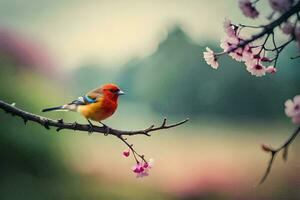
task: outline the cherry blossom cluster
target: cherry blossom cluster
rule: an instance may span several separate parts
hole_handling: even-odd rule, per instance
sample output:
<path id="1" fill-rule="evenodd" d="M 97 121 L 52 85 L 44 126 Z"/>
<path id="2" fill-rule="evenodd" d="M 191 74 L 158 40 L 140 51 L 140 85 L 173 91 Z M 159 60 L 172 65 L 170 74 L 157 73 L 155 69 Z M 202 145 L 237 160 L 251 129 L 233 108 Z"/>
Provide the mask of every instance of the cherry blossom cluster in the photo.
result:
<path id="1" fill-rule="evenodd" d="M 258 77 L 263 76 L 267 73 L 276 73 L 276 68 L 271 65 L 267 67 L 263 64 L 265 63 L 273 61 L 264 55 L 265 51 L 264 51 L 262 46 L 256 45 L 250 43 L 242 47 L 237 47 L 240 43 L 246 41 L 238 34 L 240 27 L 235 25 L 229 20 L 225 18 L 224 25 L 224 30 L 226 33 L 226 35 L 221 41 L 220 47 L 223 49 L 223 52 L 216 54 L 211 49 L 207 47 L 206 52 L 204 52 L 204 58 L 207 64 L 211 65 L 212 68 L 217 69 L 219 66 L 218 60 L 218 56 L 222 55 L 222 54 L 226 53 L 230 56 L 235 60 L 239 62 L 244 62 L 247 70 L 249 72 L 253 75 L 258 76 Z M 236 49 L 233 52 L 232 49 Z"/>
<path id="2" fill-rule="evenodd" d="M 243 62 L 247 71 L 253 75 L 259 77 L 261 77 L 267 74 L 272 74 L 277 72 L 276 66 L 279 55 L 284 48 L 293 41 L 297 42 L 300 52 L 300 24 L 297 23 L 300 21 L 300 1 L 288 0 L 269 0 L 269 3 L 273 11 L 270 24 L 262 26 L 248 26 L 240 24 L 238 25 L 232 23 L 229 19 L 225 19 L 223 26 L 226 36 L 221 41 L 220 47 L 224 50 L 222 52 L 216 53 L 214 51 L 207 47 L 205 52 L 203 53 L 206 63 L 216 70 L 219 66 L 218 58 L 222 55 L 227 54 L 235 60 L 239 62 Z M 253 19 L 259 17 L 259 12 L 256 8 L 256 5 L 260 0 L 253 1 L 247 0 L 239 0 L 239 6 L 245 16 Z M 278 27 L 281 29 L 283 33 L 287 35 L 289 39 L 285 42 L 279 45 L 276 42 L 274 34 L 274 29 Z M 252 28 L 256 30 L 261 30 L 256 35 L 252 35 L 250 39 L 246 37 L 241 33 L 244 28 Z M 272 21 L 272 19 L 277 13 L 281 16 Z M 270 46 L 271 41 L 271 48 Z"/>
<path id="3" fill-rule="evenodd" d="M 125 158 L 129 157 L 131 153 L 132 153 L 136 162 L 136 163 L 131 169 L 133 173 L 135 173 L 137 178 L 141 178 L 144 177 L 149 176 L 149 172 L 151 168 L 152 169 L 154 161 L 154 159 L 149 159 L 149 161 L 146 161 L 143 155 L 142 156 L 137 153 L 133 148 L 130 148 L 125 150 L 124 149 L 123 153 L 122 153 Z M 140 160 L 138 159 L 139 157 L 140 159 Z"/>

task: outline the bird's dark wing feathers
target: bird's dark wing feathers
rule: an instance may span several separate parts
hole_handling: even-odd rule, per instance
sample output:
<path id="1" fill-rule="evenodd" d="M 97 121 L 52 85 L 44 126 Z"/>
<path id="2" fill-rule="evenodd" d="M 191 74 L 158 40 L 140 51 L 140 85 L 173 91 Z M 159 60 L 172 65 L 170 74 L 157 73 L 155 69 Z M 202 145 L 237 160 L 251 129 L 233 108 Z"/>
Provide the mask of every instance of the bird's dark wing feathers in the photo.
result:
<path id="1" fill-rule="evenodd" d="M 78 105 L 85 105 L 89 104 L 94 103 L 96 102 L 96 98 L 91 98 L 90 96 L 86 95 L 85 96 L 77 97 L 79 98 L 75 100 L 70 103 L 69 104 L 69 105 L 73 104 Z"/>
<path id="2" fill-rule="evenodd" d="M 79 98 L 75 100 L 70 103 L 69 104 L 69 105 L 73 104 L 78 105 L 86 105 L 86 102 L 84 101 L 84 97 L 80 96 L 82 97 L 77 97 Z"/>

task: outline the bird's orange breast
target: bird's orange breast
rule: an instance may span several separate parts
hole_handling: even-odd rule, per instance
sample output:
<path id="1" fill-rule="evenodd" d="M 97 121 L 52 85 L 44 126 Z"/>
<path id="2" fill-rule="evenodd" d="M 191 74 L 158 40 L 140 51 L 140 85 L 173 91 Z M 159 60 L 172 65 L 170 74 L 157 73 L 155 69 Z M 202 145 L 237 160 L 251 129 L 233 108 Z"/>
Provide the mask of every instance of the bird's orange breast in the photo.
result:
<path id="1" fill-rule="evenodd" d="M 113 115 L 117 108 L 117 102 L 111 101 L 110 99 L 102 98 L 103 99 L 99 99 L 96 103 L 92 103 L 87 105 L 83 105 L 78 107 L 78 112 L 80 112 L 85 118 L 90 119 L 96 121 L 101 121 Z"/>

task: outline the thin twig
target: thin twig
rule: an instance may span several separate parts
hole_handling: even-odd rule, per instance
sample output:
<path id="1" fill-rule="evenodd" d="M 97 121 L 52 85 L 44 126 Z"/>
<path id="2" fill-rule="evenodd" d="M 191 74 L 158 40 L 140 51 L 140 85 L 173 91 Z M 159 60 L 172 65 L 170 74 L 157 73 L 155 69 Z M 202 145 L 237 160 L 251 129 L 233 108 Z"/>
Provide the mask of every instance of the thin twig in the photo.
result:
<path id="1" fill-rule="evenodd" d="M 300 55 L 296 55 L 298 56 L 291 57 L 291 59 L 295 59 L 300 58 Z"/>
<path id="2" fill-rule="evenodd" d="M 283 158 L 285 161 L 287 158 L 287 154 L 289 145 L 293 142 L 299 133 L 300 131 L 300 125 L 293 133 L 281 146 L 276 149 L 274 149 L 270 147 L 263 147 L 265 151 L 270 152 L 270 154 L 271 156 L 266 169 L 259 183 L 260 186 L 267 178 L 270 173 L 272 166 L 277 154 L 278 153 L 282 150 L 284 151 Z"/>
<path id="3" fill-rule="evenodd" d="M 146 163 L 147 163 L 146 158 L 145 160 L 144 155 L 141 155 L 138 153 L 137 152 L 133 147 L 133 144 L 129 144 L 126 140 L 126 139 L 121 136 L 116 136 L 125 143 L 129 148 L 132 152 L 132 153 L 134 156 L 136 163 L 138 164 L 140 163 L 136 156 L 137 156 Z"/>

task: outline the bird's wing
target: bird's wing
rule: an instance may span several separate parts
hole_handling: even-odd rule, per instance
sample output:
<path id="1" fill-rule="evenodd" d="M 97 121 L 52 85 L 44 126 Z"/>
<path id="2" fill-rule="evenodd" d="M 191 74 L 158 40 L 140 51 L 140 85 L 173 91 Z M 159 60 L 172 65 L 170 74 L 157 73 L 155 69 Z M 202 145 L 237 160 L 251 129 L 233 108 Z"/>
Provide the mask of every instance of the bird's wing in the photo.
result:
<path id="1" fill-rule="evenodd" d="M 96 89 L 95 89 L 89 92 L 85 95 L 83 97 L 84 101 L 88 104 L 97 102 L 103 95 L 101 90 L 102 89 L 98 88 Z"/>
<path id="2" fill-rule="evenodd" d="M 93 90 L 87 93 L 86 95 L 79 97 L 75 100 L 68 104 L 71 105 L 69 104 L 81 105 L 85 105 L 89 104 L 96 103 L 102 95 L 101 91 L 98 90 L 100 89 L 97 89 Z"/>
<path id="3" fill-rule="evenodd" d="M 69 103 L 69 105 L 86 105 L 87 103 L 85 101 L 83 96 L 82 96 L 80 97 L 79 97 L 75 100 Z"/>

